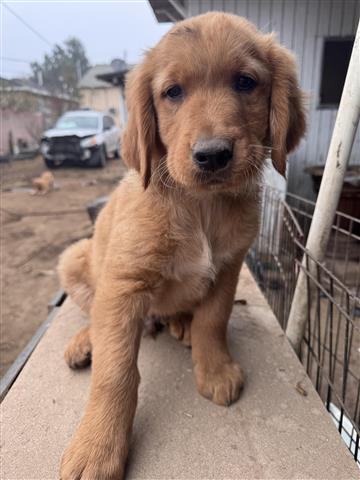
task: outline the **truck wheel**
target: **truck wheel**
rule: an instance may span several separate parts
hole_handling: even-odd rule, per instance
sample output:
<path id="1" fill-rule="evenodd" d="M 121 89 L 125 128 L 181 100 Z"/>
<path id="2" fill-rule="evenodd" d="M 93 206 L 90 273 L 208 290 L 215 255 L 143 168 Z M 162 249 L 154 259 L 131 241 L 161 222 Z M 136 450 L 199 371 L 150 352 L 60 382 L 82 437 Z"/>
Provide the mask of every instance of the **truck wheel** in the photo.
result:
<path id="1" fill-rule="evenodd" d="M 106 158 L 107 160 L 106 150 L 104 146 L 100 149 L 99 165 L 102 169 L 103 168 L 106 166 Z"/>
<path id="2" fill-rule="evenodd" d="M 59 165 L 57 165 L 51 160 L 44 157 L 43 158 L 44 162 L 47 168 L 52 169 L 54 169 L 59 167 Z"/>
<path id="3" fill-rule="evenodd" d="M 93 153 L 92 157 L 90 160 L 89 165 L 93 167 L 102 168 L 106 167 L 106 151 L 104 146 L 101 146 L 97 151 Z"/>

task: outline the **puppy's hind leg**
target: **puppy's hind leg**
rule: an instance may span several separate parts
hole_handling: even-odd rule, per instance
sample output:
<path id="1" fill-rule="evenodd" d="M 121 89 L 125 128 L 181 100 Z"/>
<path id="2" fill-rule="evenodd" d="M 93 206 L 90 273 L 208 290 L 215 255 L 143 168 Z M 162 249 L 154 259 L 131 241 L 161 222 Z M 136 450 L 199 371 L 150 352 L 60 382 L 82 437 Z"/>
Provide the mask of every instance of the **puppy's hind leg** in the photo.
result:
<path id="1" fill-rule="evenodd" d="M 72 299 L 85 313 L 89 314 L 94 294 L 91 286 L 90 269 L 90 254 L 91 240 L 84 239 L 67 248 L 60 258 L 58 269 L 62 286 Z M 90 326 L 83 328 L 71 339 L 66 348 L 64 356 L 66 361 L 70 368 L 76 369 L 88 366 L 91 362 L 91 353 Z"/>
<path id="2" fill-rule="evenodd" d="M 61 284 L 65 291 L 72 299 L 85 313 L 89 314 L 94 294 L 91 278 L 90 267 L 90 262 L 91 240 L 87 239 L 83 239 L 67 248 L 60 257 L 58 267 L 58 271 Z"/>
<path id="3" fill-rule="evenodd" d="M 64 355 L 65 360 L 69 367 L 73 369 L 79 369 L 84 368 L 90 365 L 91 361 L 91 352 L 92 348 L 90 338 L 90 327 L 88 326 L 83 328 L 74 335 L 67 345 Z"/>
<path id="4" fill-rule="evenodd" d="M 183 345 L 187 347 L 191 347 L 191 329 L 192 313 L 181 313 L 169 318 L 168 324 L 169 330 L 170 335 L 180 341 Z"/>

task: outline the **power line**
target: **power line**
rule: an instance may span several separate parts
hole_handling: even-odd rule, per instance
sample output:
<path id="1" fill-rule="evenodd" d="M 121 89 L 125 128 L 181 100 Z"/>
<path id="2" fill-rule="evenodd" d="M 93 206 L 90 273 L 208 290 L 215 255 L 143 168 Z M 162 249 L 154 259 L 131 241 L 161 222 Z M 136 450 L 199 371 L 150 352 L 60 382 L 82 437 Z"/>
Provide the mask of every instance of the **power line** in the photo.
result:
<path id="1" fill-rule="evenodd" d="M 2 5 L 9 11 L 21 22 L 39 38 L 48 45 L 48 46 L 53 47 L 53 43 L 51 42 L 47 39 L 30 25 L 19 15 L 6 4 L 7 3 L 2 2 Z"/>
<path id="2" fill-rule="evenodd" d="M 1 56 L 0 55 L 0 59 L 3 60 L 18 63 L 22 63 L 31 64 L 32 62 L 28 60 L 20 59 L 11 57 Z"/>
<path id="3" fill-rule="evenodd" d="M 21 78 L 21 79 L 29 77 L 29 71 L 20 71 L 4 70 L 6 71 L 2 71 L 0 76 L 5 79 L 10 80 L 9 76 L 12 79 Z"/>

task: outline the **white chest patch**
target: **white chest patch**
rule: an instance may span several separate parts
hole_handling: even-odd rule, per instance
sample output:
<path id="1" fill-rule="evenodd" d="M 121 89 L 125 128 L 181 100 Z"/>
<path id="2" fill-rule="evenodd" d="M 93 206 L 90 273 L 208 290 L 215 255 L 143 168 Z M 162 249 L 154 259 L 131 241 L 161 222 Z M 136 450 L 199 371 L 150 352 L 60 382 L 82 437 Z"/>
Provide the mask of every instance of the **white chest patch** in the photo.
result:
<path id="1" fill-rule="evenodd" d="M 216 270 L 213 259 L 213 255 L 208 240 L 203 232 L 200 232 L 195 241 L 190 241 L 190 239 L 188 244 L 185 243 L 179 247 L 174 256 L 173 261 L 169 270 L 169 277 L 177 281 L 183 281 L 187 278 L 191 277 L 195 279 L 200 277 L 204 279 L 214 280 L 216 275 Z"/>
<path id="2" fill-rule="evenodd" d="M 203 232 L 202 234 L 202 248 L 200 257 L 198 261 L 198 267 L 200 275 L 214 280 L 216 275 L 216 269 L 214 264 L 212 251 L 209 244 L 208 240 Z"/>

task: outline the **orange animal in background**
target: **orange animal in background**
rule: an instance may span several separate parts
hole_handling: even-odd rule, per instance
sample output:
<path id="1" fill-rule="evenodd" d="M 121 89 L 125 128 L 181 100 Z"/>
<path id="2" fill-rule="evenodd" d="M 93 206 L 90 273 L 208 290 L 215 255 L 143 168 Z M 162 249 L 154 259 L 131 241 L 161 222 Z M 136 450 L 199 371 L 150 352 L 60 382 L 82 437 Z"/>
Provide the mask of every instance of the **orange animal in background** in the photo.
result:
<path id="1" fill-rule="evenodd" d="M 85 413 L 62 460 L 61 480 L 88 479 L 119 479 L 123 477 L 136 405 L 139 380 L 137 359 L 144 319 L 148 316 L 165 317 L 176 326 L 171 330 L 191 344 L 196 385 L 200 394 L 220 405 L 226 406 L 237 400 L 244 383 L 244 375 L 240 366 L 232 360 L 227 347 L 226 332 L 240 270 L 245 254 L 257 233 L 260 215 L 262 171 L 269 148 L 274 166 L 284 176 L 287 153 L 294 149 L 304 133 L 305 123 L 302 96 L 297 80 L 295 63 L 291 54 L 277 43 L 273 35 L 264 35 L 245 19 L 228 14 L 210 13 L 177 23 L 129 75 L 127 82 L 127 98 L 129 118 L 122 145 L 122 156 L 130 170 L 98 217 L 93 238 L 80 241 L 66 250 L 60 261 L 59 271 L 63 286 L 73 299 L 90 317 L 90 325 L 82 330 L 71 340 L 65 355 L 69 366 L 76 368 L 92 363 L 91 392 Z"/>
<path id="2" fill-rule="evenodd" d="M 42 194 L 42 195 L 46 194 L 53 188 L 54 184 L 54 178 L 53 174 L 49 171 L 45 171 L 39 176 L 41 177 L 37 177 L 32 180 L 32 184 L 34 188 L 33 194 Z"/>

